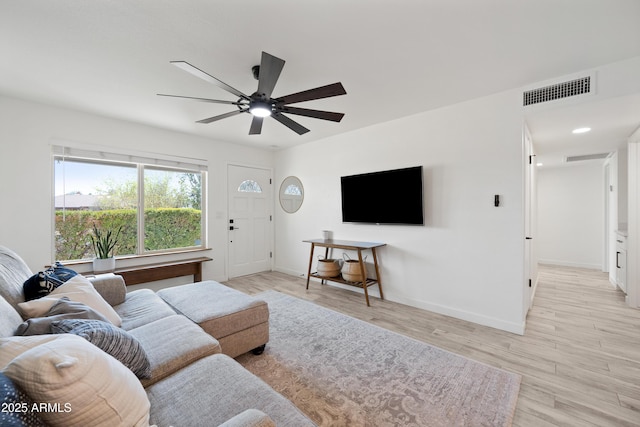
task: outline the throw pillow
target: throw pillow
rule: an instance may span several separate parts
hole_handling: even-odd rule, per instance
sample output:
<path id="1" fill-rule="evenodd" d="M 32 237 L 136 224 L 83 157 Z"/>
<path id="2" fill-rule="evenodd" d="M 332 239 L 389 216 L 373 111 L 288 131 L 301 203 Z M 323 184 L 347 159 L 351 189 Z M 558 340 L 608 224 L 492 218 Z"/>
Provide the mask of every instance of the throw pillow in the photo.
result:
<path id="1" fill-rule="evenodd" d="M 110 427 L 114 425 L 133 426 L 148 426 L 150 403 L 140 382 L 133 373 L 112 357 L 78 336 L 64 333 L 61 338 L 35 347 L 23 353 L 9 363 L 3 372 L 30 396 L 33 401 L 51 405 L 59 411 L 43 412 L 39 415 L 50 426 L 99 426 Z"/>
<path id="2" fill-rule="evenodd" d="M 23 336 L 17 336 L 2 338 L 0 338 L 0 370 L 2 370 L 14 359 L 23 353 L 39 345 L 61 338 L 62 335 L 47 334 L 45 335 Z"/>
<path id="3" fill-rule="evenodd" d="M 28 319 L 17 328 L 14 335 L 30 335 L 51 334 L 51 322 L 66 319 L 93 319 L 107 321 L 109 320 L 96 311 L 84 304 L 79 302 L 71 301 L 65 296 L 55 302 L 48 312 L 41 317 L 37 317 Z"/>
<path id="4" fill-rule="evenodd" d="M 77 275 L 75 271 L 63 266 L 60 262 L 56 261 L 54 265 L 43 271 L 38 272 L 25 281 L 23 285 L 23 290 L 26 302 L 28 301 L 46 296 L 58 287 L 73 277 Z"/>
<path id="5" fill-rule="evenodd" d="M 12 306 L 7 300 L 0 296 L 0 337 L 4 337 L 13 335 L 16 329 L 23 321 L 22 317 L 17 310 L 16 307 Z M 0 265 L 0 270 L 2 267 Z"/>
<path id="6" fill-rule="evenodd" d="M 48 296 L 18 304 L 23 314 L 24 318 L 41 317 L 51 308 L 56 301 L 65 296 L 71 300 L 83 303 L 106 317 L 110 322 L 119 327 L 121 324 L 121 319 L 115 311 L 95 289 L 90 281 L 82 275 L 76 275 L 60 286 L 52 291 Z"/>
<path id="7" fill-rule="evenodd" d="M 47 427 L 39 416 L 39 413 L 33 410 L 34 404 L 32 400 L 8 377 L 0 372 L 0 402 L 2 405 L 0 412 L 0 426 L 9 427 Z"/>
<path id="8" fill-rule="evenodd" d="M 142 379 L 151 377 L 151 370 L 149 361 L 147 355 L 139 341 L 127 332 L 114 326 L 108 322 L 97 320 L 73 319 L 67 319 L 52 322 L 51 326 L 51 330 L 53 334 L 65 333 L 69 333 L 77 335 L 84 338 L 93 344 L 118 360 L 132 371 L 137 377 Z"/>

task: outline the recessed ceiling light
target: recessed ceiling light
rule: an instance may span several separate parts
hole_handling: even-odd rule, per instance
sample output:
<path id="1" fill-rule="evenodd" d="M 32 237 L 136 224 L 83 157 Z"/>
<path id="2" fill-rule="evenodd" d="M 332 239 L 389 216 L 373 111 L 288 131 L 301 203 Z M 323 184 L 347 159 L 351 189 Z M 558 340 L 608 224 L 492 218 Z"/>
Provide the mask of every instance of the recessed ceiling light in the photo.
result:
<path id="1" fill-rule="evenodd" d="M 543 166 L 543 163 L 539 162 L 535 165 L 539 167 Z"/>
<path id="2" fill-rule="evenodd" d="M 583 127 L 581 128 L 577 128 L 572 131 L 572 133 L 577 134 L 585 133 L 590 131 L 592 129 L 589 127 Z"/>

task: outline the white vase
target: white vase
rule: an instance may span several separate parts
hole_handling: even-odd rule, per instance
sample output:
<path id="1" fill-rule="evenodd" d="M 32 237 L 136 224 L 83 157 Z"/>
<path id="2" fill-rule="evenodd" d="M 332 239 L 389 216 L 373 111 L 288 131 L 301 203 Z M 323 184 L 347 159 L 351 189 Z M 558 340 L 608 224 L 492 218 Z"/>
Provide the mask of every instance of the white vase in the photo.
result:
<path id="1" fill-rule="evenodd" d="M 103 259 L 97 258 L 93 258 L 93 273 L 95 274 L 111 272 L 115 271 L 115 257 Z"/>

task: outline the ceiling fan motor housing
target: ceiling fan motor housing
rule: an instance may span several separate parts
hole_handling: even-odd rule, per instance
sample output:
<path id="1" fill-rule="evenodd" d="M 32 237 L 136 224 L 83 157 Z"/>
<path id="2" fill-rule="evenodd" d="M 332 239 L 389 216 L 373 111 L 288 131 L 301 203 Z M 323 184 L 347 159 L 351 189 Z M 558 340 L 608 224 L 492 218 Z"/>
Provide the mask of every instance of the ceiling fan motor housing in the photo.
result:
<path id="1" fill-rule="evenodd" d="M 267 117 L 271 115 L 274 111 L 273 105 L 269 100 L 264 94 L 260 94 L 256 92 L 251 96 L 251 100 L 249 106 L 249 112 L 253 115 L 259 117 Z"/>

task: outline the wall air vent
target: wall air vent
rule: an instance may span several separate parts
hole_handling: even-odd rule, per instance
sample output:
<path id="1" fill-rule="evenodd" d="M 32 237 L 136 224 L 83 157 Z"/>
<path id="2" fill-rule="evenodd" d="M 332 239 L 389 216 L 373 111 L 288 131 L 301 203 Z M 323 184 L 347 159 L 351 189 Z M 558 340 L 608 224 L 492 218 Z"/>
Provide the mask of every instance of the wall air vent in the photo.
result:
<path id="1" fill-rule="evenodd" d="M 605 159 L 611 154 L 609 153 L 600 153 L 596 154 L 583 155 L 573 156 L 569 156 L 565 157 L 565 162 L 567 163 L 581 161 L 592 160 Z"/>
<path id="2" fill-rule="evenodd" d="M 592 85 L 591 76 L 584 77 L 564 82 L 527 91 L 523 93 L 523 106 L 527 106 L 584 94 L 590 93 L 592 89 Z"/>

